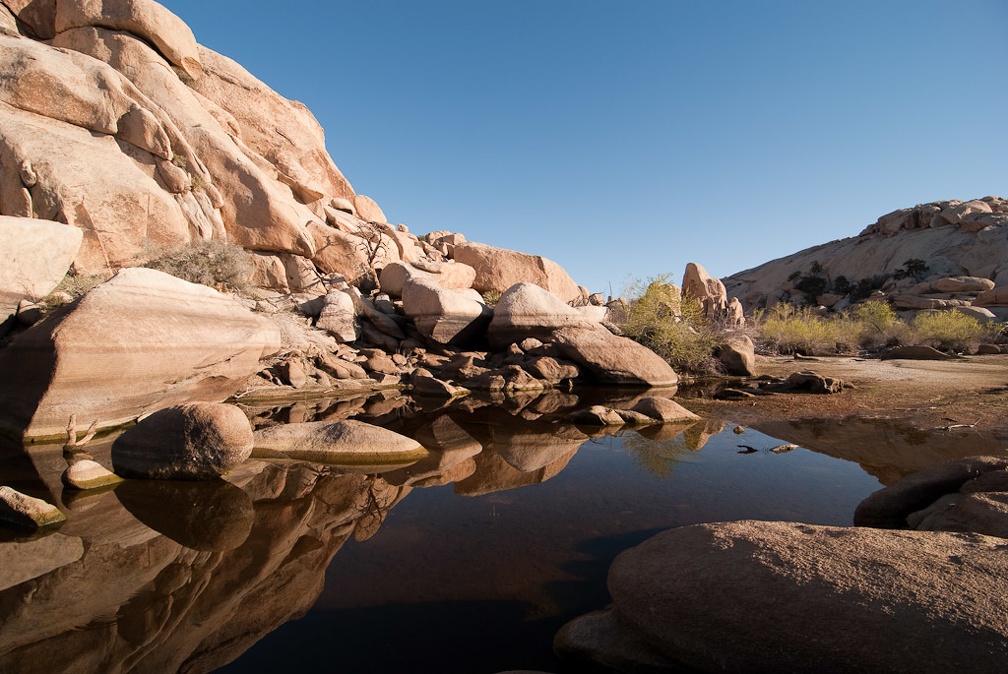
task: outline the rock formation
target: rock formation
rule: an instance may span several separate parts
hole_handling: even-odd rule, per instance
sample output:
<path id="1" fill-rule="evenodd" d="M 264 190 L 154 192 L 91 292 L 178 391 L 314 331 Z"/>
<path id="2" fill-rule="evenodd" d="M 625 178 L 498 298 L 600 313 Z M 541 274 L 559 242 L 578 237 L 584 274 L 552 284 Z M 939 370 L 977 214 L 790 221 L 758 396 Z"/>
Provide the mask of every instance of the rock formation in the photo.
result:
<path id="1" fill-rule="evenodd" d="M 773 305 L 776 301 L 813 302 L 830 307 L 844 308 L 851 300 L 867 297 L 874 290 L 882 291 L 878 298 L 891 300 L 895 308 L 913 310 L 954 308 L 974 303 L 987 305 L 988 300 L 979 299 L 993 287 L 1008 286 L 1008 201 L 1001 197 L 989 196 L 982 199 L 964 202 L 953 200 L 928 203 L 895 211 L 881 217 L 857 236 L 826 243 L 727 277 L 723 280 L 729 293 L 738 296 L 747 309 Z M 1008 312 L 998 309 L 994 313 L 1004 319 Z"/>

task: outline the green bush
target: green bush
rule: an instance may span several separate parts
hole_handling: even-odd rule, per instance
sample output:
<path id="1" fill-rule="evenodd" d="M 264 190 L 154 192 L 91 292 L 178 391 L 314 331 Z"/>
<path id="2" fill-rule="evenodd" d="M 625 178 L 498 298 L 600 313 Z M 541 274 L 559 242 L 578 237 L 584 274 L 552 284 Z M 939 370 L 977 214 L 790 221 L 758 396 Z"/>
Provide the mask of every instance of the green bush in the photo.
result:
<path id="1" fill-rule="evenodd" d="M 928 345 L 943 351 L 963 352 L 972 350 L 981 343 L 994 340 L 1003 328 L 994 324 L 985 325 L 975 318 L 959 311 L 948 310 L 918 314 L 914 319 L 911 326 L 915 343 Z"/>
<path id="2" fill-rule="evenodd" d="M 699 302 L 693 299 L 681 299 L 679 289 L 669 282 L 670 276 L 666 275 L 643 282 L 637 281 L 631 284 L 627 294 L 631 297 L 621 316 L 614 316 L 624 334 L 653 350 L 679 372 L 697 375 L 711 374 L 717 371 L 717 363 L 711 354 L 719 341 L 716 333 L 703 316 L 703 311 Z"/>
<path id="3" fill-rule="evenodd" d="M 784 354 L 825 355 L 855 351 L 859 340 L 859 328 L 856 322 L 843 318 L 829 318 L 821 316 L 808 307 L 795 307 L 787 303 L 779 303 L 770 310 L 754 317 L 758 330 L 757 342 L 762 349 Z"/>
<path id="4" fill-rule="evenodd" d="M 73 301 L 87 294 L 92 288 L 108 279 L 102 276 L 78 275 L 71 270 L 64 277 L 57 287 L 38 303 L 42 308 L 47 311 L 57 308 L 65 302 L 63 295 L 69 295 Z"/>
<path id="5" fill-rule="evenodd" d="M 248 253 L 241 247 L 217 241 L 197 240 L 188 244 L 156 254 L 144 267 L 155 269 L 187 281 L 205 285 L 225 291 L 240 292 L 248 289 L 253 270 L 251 259 Z"/>

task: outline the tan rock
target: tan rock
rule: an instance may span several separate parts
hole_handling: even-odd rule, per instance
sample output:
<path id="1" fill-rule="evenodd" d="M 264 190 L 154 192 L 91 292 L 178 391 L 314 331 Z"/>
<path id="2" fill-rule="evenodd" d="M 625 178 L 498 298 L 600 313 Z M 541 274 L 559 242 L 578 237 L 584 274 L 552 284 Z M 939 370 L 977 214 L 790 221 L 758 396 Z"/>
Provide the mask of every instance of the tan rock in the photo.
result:
<path id="1" fill-rule="evenodd" d="M 566 303 L 582 299 L 581 292 L 577 285 L 560 265 L 548 259 L 479 243 L 467 242 L 456 245 L 453 254 L 455 261 L 471 266 L 476 272 L 472 287 L 482 293 L 493 291 L 502 293 L 517 283 L 529 282 L 546 289 Z"/>
<path id="2" fill-rule="evenodd" d="M 360 327 L 356 319 L 353 299 L 346 293 L 339 291 L 334 291 L 326 294 L 324 304 L 316 322 L 316 327 L 335 337 L 339 342 L 344 343 L 356 341 L 360 336 Z"/>
<path id="3" fill-rule="evenodd" d="M 695 421 L 701 418 L 669 398 L 653 397 L 645 397 L 636 402 L 630 409 L 633 411 L 641 413 L 650 418 L 665 423 L 673 423 L 685 421 Z"/>
<path id="4" fill-rule="evenodd" d="M 981 293 L 972 301 L 972 306 L 993 306 L 1008 305 L 1008 285 L 1003 286 L 999 286 Z"/>
<path id="5" fill-rule="evenodd" d="M 41 299 L 56 287 L 62 280 L 76 256 L 81 245 L 83 235 L 80 229 L 60 223 L 37 219 L 0 216 L 0 311 L 0 322 L 15 312 L 21 298 Z"/>
<path id="6" fill-rule="evenodd" d="M 462 346 L 482 340 L 494 314 L 487 306 L 459 292 L 447 289 L 428 281 L 417 278 L 407 282 L 402 290 L 403 308 L 407 316 L 412 319 L 418 331 L 427 338 L 442 344 L 450 344 Z"/>
<path id="7" fill-rule="evenodd" d="M 0 486 L 0 521 L 20 527 L 34 529 L 54 525 L 66 521 L 66 517 L 59 509 L 43 500 L 32 497 L 19 492 L 8 486 Z"/>
<path id="8" fill-rule="evenodd" d="M 488 329 L 488 338 L 492 349 L 501 351 L 508 345 L 530 337 L 542 340 L 548 340 L 557 328 L 589 328 L 600 327 L 575 309 L 566 304 L 554 294 L 533 283 L 525 282 L 516 284 L 503 293 L 493 311 L 493 318 Z"/>
<path id="9" fill-rule="evenodd" d="M 990 279 L 970 276 L 957 276 L 955 277 L 944 277 L 931 282 L 930 285 L 933 293 L 967 293 L 982 292 L 993 289 L 996 285 Z"/>
<path id="10" fill-rule="evenodd" d="M 716 351 L 716 355 L 724 366 L 728 374 L 747 377 L 755 376 L 755 348 L 751 339 L 746 335 L 730 336 Z"/>
<path id="11" fill-rule="evenodd" d="M 187 25 L 163 6 L 151 0 L 59 0 L 56 4 L 55 29 L 57 33 L 71 29 L 89 26 L 101 27 L 131 33 L 154 45 L 169 62 L 185 71 L 191 78 L 198 78 L 203 73 L 195 38 Z"/>
<path id="12" fill-rule="evenodd" d="M 427 456 L 427 452 L 415 441 L 389 430 L 354 420 L 332 422 L 314 422 L 273 426 L 256 431 L 253 455 L 258 458 L 289 458 L 317 463 L 360 464 L 367 465 L 414 462 Z"/>
<path id="13" fill-rule="evenodd" d="M 979 671 L 998 671 L 1008 653 L 1008 623 L 1001 597 L 1006 590 L 1003 539 L 961 534 L 815 526 L 791 523 L 743 521 L 690 526 L 667 531 L 618 556 L 610 569 L 608 583 L 613 603 L 586 639 L 571 641 L 572 629 L 566 626 L 557 637 L 558 653 L 602 663 L 611 653 L 606 644 L 623 644 L 617 655 L 637 664 L 658 658 L 703 671 L 896 671 L 941 672 L 959 669 L 963 653 L 970 653 L 970 666 Z M 921 644 L 921 648 L 892 648 L 893 644 Z M 773 620 L 753 619 L 764 614 Z"/>
<path id="14" fill-rule="evenodd" d="M 589 372 L 592 378 L 599 383 L 618 385 L 659 387 L 676 385 L 678 376 L 668 363 L 648 348 L 627 338 L 614 335 L 600 325 L 590 329 L 578 328 L 560 328 L 553 332 L 553 340 L 566 358 L 576 363 Z"/>
<path id="15" fill-rule="evenodd" d="M 692 262 L 687 264 L 683 277 L 683 283 L 682 292 L 684 297 L 688 296 L 694 298 L 702 303 L 707 300 L 712 300 L 717 304 L 727 304 L 727 295 L 724 284 L 720 280 L 711 277 L 701 265 Z"/>
<path id="16" fill-rule="evenodd" d="M 402 261 L 389 263 L 381 270 L 380 279 L 381 290 L 395 297 L 401 297 L 403 288 L 410 279 L 423 279 L 450 290 L 470 289 L 475 278 L 475 270 L 470 266 L 454 261 L 446 261 L 442 263 L 425 264 L 424 268 Z"/>
<path id="17" fill-rule="evenodd" d="M 387 224 L 387 220 L 385 215 L 379 206 L 371 198 L 364 195 L 353 195 L 352 200 L 353 206 L 359 218 L 367 222 L 375 222 L 381 224 Z"/>
<path id="18" fill-rule="evenodd" d="M 29 437 L 62 437 L 68 418 L 75 413 L 81 419 L 97 419 L 101 429 L 132 421 L 144 413 L 183 401 L 222 401 L 234 393 L 259 369 L 259 359 L 280 350 L 280 335 L 277 326 L 215 290 L 148 269 L 126 269 L 95 289 L 63 314 L 33 326 L 0 353 L 1 369 L 10 374 L 0 384 L 0 400 L 7 411 L 3 421 L 6 431 Z"/>
<path id="19" fill-rule="evenodd" d="M 90 459 L 80 459 L 72 462 L 61 476 L 61 480 L 68 489 L 86 490 L 99 488 L 117 484 L 123 479 L 110 471 L 100 464 Z"/>
<path id="20" fill-rule="evenodd" d="M 8 11 L 19 20 L 26 29 L 26 36 L 42 40 L 48 40 L 53 38 L 55 34 L 55 22 L 56 0 L 4 0 L 3 4 Z"/>

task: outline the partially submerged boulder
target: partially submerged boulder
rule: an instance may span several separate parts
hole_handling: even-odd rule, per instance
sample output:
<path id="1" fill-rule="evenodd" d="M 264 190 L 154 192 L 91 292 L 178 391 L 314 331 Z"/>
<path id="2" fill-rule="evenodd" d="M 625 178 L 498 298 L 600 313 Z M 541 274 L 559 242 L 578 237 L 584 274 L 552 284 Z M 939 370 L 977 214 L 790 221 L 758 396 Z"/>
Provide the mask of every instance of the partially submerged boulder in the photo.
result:
<path id="1" fill-rule="evenodd" d="M 413 462 L 424 458 L 428 452 L 415 441 L 392 431 L 359 421 L 347 420 L 334 422 L 314 422 L 279 425 L 256 430 L 253 454 L 256 458 L 286 458 L 325 464 L 362 465 L 396 464 Z"/>
<path id="2" fill-rule="evenodd" d="M 8 486 L 0 486 L 0 521 L 19 527 L 33 529 L 46 527 L 64 522 L 66 518 L 59 509 L 43 500 L 32 497 L 17 491 Z"/>
<path id="3" fill-rule="evenodd" d="M 208 287 L 193 284 L 151 269 L 125 269 L 107 282 L 94 288 L 78 303 L 33 326 L 0 353 L 0 367 L 7 375 L 0 384 L 0 401 L 6 413 L 0 418 L 0 430 L 22 437 L 62 437 L 68 419 L 76 413 L 81 419 L 98 419 L 98 429 L 124 424 L 150 411 L 185 401 L 221 401 L 233 394 L 260 368 L 258 360 L 280 349 L 280 332 L 275 324 L 252 313 L 236 301 Z"/>
<path id="4" fill-rule="evenodd" d="M 193 403 L 162 409 L 143 419 L 116 439 L 112 447 L 112 462 L 116 474 L 125 477 L 143 479 L 189 480 L 204 480 L 220 477 L 249 458 L 252 451 L 253 440 L 251 424 L 239 407 L 218 403 Z"/>
<path id="5" fill-rule="evenodd" d="M 729 375 L 748 377 L 755 376 L 755 348 L 751 339 L 746 335 L 735 335 L 729 337 L 724 343 L 717 348 L 715 354 L 722 364 Z"/>
<path id="6" fill-rule="evenodd" d="M 494 312 L 482 302 L 462 292 L 447 289 L 424 279 L 416 278 L 408 281 L 402 290 L 403 308 L 407 316 L 412 318 L 418 331 L 425 337 L 439 343 L 463 346 L 482 341 Z"/>
<path id="7" fill-rule="evenodd" d="M 690 526 L 667 531 L 618 556 L 610 569 L 608 584 L 613 603 L 605 612 L 578 619 L 561 630 L 554 644 L 560 656 L 602 665 L 620 661 L 624 671 L 649 664 L 684 666 L 702 671 L 890 671 L 945 672 L 960 669 L 966 652 L 972 670 L 999 672 L 1008 653 L 1008 611 L 1002 599 L 1008 588 L 1008 563 L 1002 539 L 973 535 L 816 526 L 793 523 L 744 521 Z"/>

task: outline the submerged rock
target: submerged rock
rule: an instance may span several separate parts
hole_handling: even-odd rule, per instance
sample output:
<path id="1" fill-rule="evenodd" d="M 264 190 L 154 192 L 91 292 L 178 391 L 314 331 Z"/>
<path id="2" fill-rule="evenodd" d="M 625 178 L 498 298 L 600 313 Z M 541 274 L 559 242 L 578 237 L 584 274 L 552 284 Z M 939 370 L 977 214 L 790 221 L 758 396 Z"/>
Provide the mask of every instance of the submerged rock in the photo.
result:
<path id="1" fill-rule="evenodd" d="M 36 529 L 64 522 L 66 518 L 60 510 L 43 500 L 29 496 L 15 490 L 8 486 L 0 486 L 0 520 L 20 527 Z"/>

